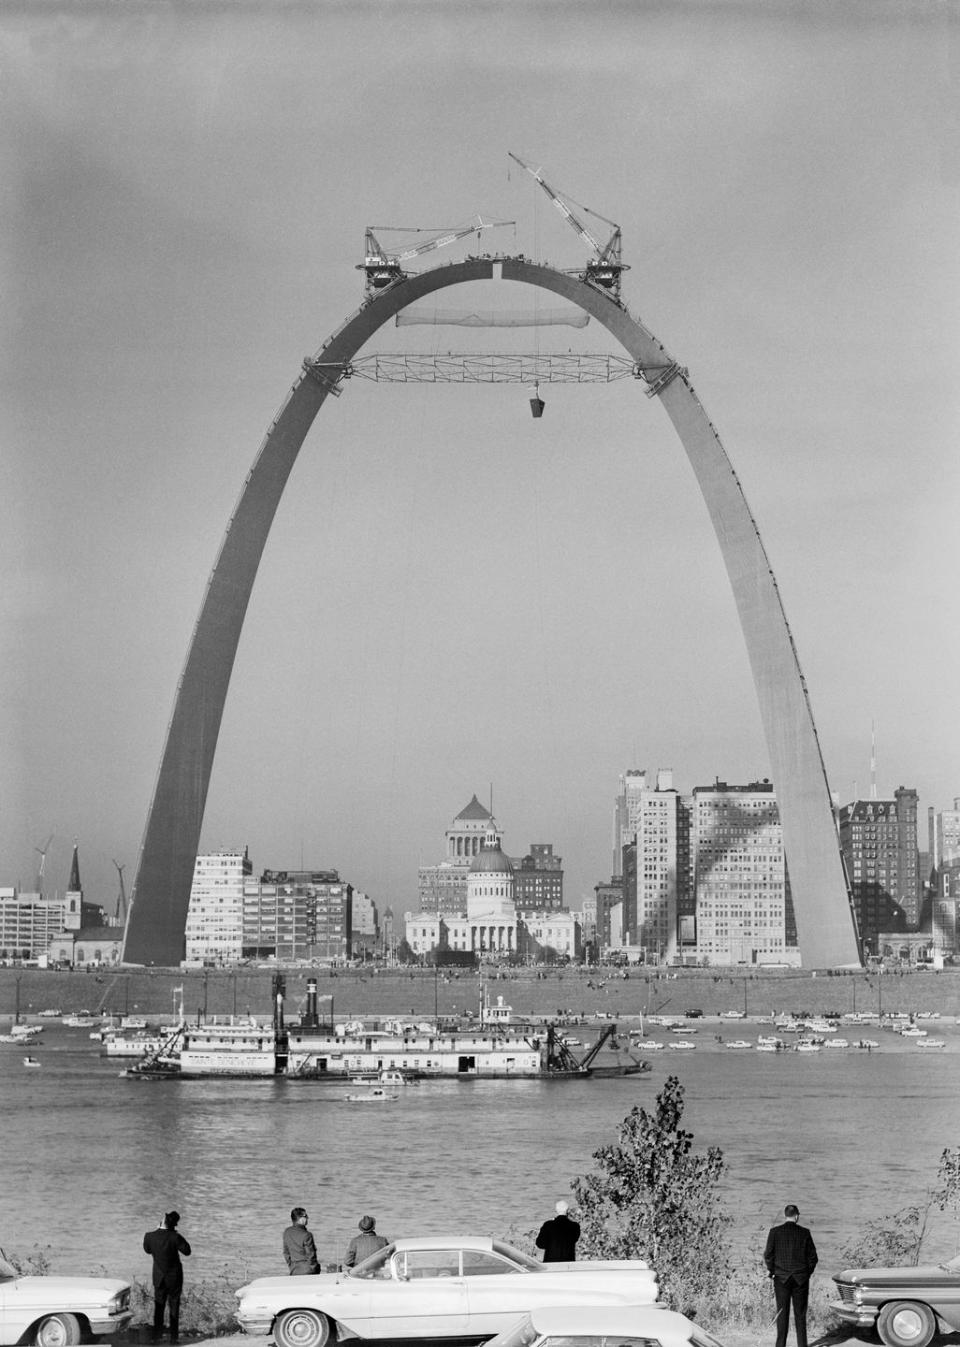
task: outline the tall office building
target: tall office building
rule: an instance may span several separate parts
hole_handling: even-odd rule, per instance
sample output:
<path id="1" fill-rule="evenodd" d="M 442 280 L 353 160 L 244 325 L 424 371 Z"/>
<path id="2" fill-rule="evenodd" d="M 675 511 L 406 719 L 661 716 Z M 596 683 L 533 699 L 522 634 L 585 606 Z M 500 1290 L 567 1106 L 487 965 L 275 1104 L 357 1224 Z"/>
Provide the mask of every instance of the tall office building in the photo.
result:
<path id="1" fill-rule="evenodd" d="M 653 783 L 648 784 L 645 772 L 627 772 L 621 778 L 621 788 L 615 811 L 615 825 L 622 842 L 619 875 L 623 885 L 623 938 L 626 945 L 639 947 L 643 958 L 650 962 L 673 962 L 677 952 L 678 917 L 680 888 L 683 877 L 678 866 L 681 836 L 686 832 L 685 811 L 681 819 L 680 798 L 673 784 L 673 775 L 670 769 L 659 769 Z"/>
<path id="2" fill-rule="evenodd" d="M 371 957 L 378 951 L 380 944 L 380 936 L 377 907 L 373 900 L 365 893 L 354 890 L 352 901 L 352 934 L 353 956 L 358 957 Z"/>
<path id="3" fill-rule="evenodd" d="M 185 933 L 185 957 L 187 962 L 216 965 L 235 964 L 241 960 L 243 929 L 244 880 L 252 873 L 252 866 L 246 848 L 198 855 L 195 862 Z"/>
<path id="4" fill-rule="evenodd" d="M 877 953 L 877 938 L 880 933 L 917 929 L 920 920 L 921 894 L 917 841 L 917 791 L 900 786 L 892 800 L 857 800 L 841 808 L 839 818 L 840 839 L 849 877 L 860 934 L 866 953 Z"/>
<path id="5" fill-rule="evenodd" d="M 642 797 L 647 788 L 647 769 L 630 769 L 620 775 L 618 793 L 614 803 L 613 826 L 613 847 L 611 877 L 614 881 L 622 878 L 623 850 L 636 839 L 637 823 Z"/>
<path id="6" fill-rule="evenodd" d="M 952 810 L 947 810 L 936 813 L 932 807 L 928 809 L 928 838 L 929 864 L 933 869 L 937 869 L 945 862 L 960 859 L 960 798 L 954 798 Z"/>
<path id="7" fill-rule="evenodd" d="M 279 963 L 307 959 L 330 963 L 343 963 L 353 956 L 352 911 L 353 887 L 341 879 L 337 871 L 264 870 L 259 881 L 247 881 L 243 891 L 243 955 L 249 958 L 276 958 Z"/>
<path id="8" fill-rule="evenodd" d="M 696 787 L 693 792 L 693 862 L 696 905 L 697 949 L 700 961 L 712 964 L 753 964 L 798 961 L 798 951 L 787 949 L 785 872 L 782 831 L 772 784 L 768 780 L 740 786 L 718 781 L 711 787 Z"/>
<path id="9" fill-rule="evenodd" d="M 524 912 L 559 911 L 563 909 L 563 876 L 562 859 L 553 853 L 553 845 L 548 843 L 532 843 L 528 854 L 514 865 L 514 899 L 517 909 Z"/>
<path id="10" fill-rule="evenodd" d="M 594 889 L 595 935 L 598 957 L 608 950 L 621 944 L 622 920 L 624 893 L 622 877 L 596 884 Z M 618 869 L 622 869 L 622 861 Z"/>
<path id="11" fill-rule="evenodd" d="M 936 872 L 936 887 L 931 898 L 931 922 L 932 946 L 935 952 L 945 956 L 953 956 L 960 952 L 960 858 L 942 860 Z"/>
<path id="12" fill-rule="evenodd" d="M 81 928 L 80 900 L 79 894 L 69 894 L 62 898 L 48 898 L 37 892 L 24 892 L 14 887 L 0 888 L 0 962 L 9 963 L 40 959 L 48 953 L 55 938 L 66 931 L 71 936 Z"/>

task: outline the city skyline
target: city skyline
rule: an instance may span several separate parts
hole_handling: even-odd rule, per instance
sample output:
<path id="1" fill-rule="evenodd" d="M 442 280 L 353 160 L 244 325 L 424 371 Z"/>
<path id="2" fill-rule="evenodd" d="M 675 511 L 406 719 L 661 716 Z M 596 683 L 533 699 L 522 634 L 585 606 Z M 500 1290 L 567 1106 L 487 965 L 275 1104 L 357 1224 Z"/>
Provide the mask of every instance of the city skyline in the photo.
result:
<path id="1" fill-rule="evenodd" d="M 362 230 L 373 220 L 447 227 L 482 210 L 519 223 L 480 244 L 578 267 L 582 245 L 506 152 L 539 159 L 549 180 L 622 223 L 626 303 L 687 365 L 732 459 L 769 551 L 810 691 L 831 787 L 842 802 L 868 793 L 871 725 L 876 723 L 880 796 L 906 784 L 939 811 L 958 794 L 959 733 L 951 710 L 957 640 L 950 614 L 957 398 L 951 375 L 957 335 L 956 135 L 950 80 L 956 17 L 918 5 L 702 6 L 692 27 L 683 3 L 662 4 L 656 25 L 616 8 L 599 31 L 586 4 L 555 11 L 518 93 L 524 5 L 498 10 L 509 40 L 494 42 L 486 20 L 431 13 L 436 55 L 423 53 L 415 27 L 424 7 L 399 4 L 385 33 L 338 9 L 318 46 L 315 18 L 291 10 L 276 24 L 256 9 L 221 20 L 49 11 L 0 19 L 11 59 L 1 146 L 14 200 L 3 228 L 18 292 L 4 324 L 5 408 L 5 743 L 0 791 L 0 879 L 29 886 L 48 835 L 47 887 L 78 836 L 84 885 L 110 910 L 119 860 L 129 890 L 177 678 L 225 523 L 271 417 L 307 355 L 361 302 Z M 627 766 L 672 766 L 680 779 L 754 780 L 770 774 L 745 653 L 715 541 L 663 414 L 632 386 L 545 389 L 545 418 L 530 420 L 524 389 L 386 389 L 355 381 L 307 444 L 256 585 L 228 702 L 201 848 L 248 844 L 268 864 L 330 865 L 386 905 L 416 894 L 417 863 L 460 800 L 492 783 L 511 847 L 549 838 L 564 857 L 571 906 L 606 875 L 616 778 Z M 376 345 L 529 349 L 549 336 L 414 330 Z M 303 155 L 303 128 L 322 112 L 336 148 Z M 424 82 L 451 96 L 442 126 L 421 97 Z M 585 351 L 611 345 L 590 329 L 560 340 Z M 585 108 L 573 94 L 587 81 L 607 102 Z M 357 103 L 373 44 L 380 74 Z M 374 131 L 402 127 L 401 146 Z"/>

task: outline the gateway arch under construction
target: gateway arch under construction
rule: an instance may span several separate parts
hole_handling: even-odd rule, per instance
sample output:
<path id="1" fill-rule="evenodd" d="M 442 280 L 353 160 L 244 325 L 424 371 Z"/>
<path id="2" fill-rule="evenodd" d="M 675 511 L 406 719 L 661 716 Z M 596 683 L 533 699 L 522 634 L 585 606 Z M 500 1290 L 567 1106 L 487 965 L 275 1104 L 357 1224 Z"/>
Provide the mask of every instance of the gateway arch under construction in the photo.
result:
<path id="1" fill-rule="evenodd" d="M 732 586 L 755 683 L 779 806 L 803 965 L 808 968 L 859 964 L 860 952 L 825 769 L 806 688 L 773 571 L 735 471 L 687 376 L 664 347 L 590 271 L 577 276 L 515 256 L 484 256 L 437 267 L 416 275 L 396 274 L 335 332 L 315 358 L 308 359 L 263 441 L 226 532 L 204 598 L 181 677 L 146 826 L 126 930 L 123 962 L 174 966 L 183 958 L 185 924 L 206 799 L 229 682 L 251 591 L 279 501 L 304 440 L 327 397 L 337 392 L 361 346 L 386 322 L 415 301 L 448 287 L 481 280 L 518 282 L 558 294 L 591 316 L 614 336 L 630 356 L 646 393 L 660 400 L 676 430 L 700 485 Z"/>

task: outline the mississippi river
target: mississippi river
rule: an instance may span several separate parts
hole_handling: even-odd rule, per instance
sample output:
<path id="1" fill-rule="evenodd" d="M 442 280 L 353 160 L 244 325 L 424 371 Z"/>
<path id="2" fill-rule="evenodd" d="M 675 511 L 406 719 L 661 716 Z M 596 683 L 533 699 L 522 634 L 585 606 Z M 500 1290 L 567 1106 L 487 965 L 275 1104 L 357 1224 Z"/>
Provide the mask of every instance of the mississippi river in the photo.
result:
<path id="1" fill-rule="evenodd" d="M 815 1235 L 824 1272 L 839 1270 L 839 1250 L 869 1219 L 921 1198 L 933 1181 L 943 1147 L 959 1145 L 960 1029 L 951 1021 L 928 1025 L 947 1045 L 929 1053 L 873 1027 L 878 1049 L 775 1054 L 724 1050 L 715 1040 L 716 1022 L 700 1029 L 697 1051 L 656 1053 L 648 1076 L 590 1082 L 427 1082 L 401 1089 L 395 1102 L 362 1107 L 345 1102 L 343 1087 L 292 1081 L 139 1081 L 120 1077 L 123 1062 L 100 1057 L 86 1030 L 51 1025 L 34 1053 L 44 1065 L 31 1071 L 14 1045 L 0 1045 L 0 1246 L 23 1257 L 41 1246 L 55 1272 L 87 1273 L 101 1268 L 126 1279 L 149 1272 L 141 1237 L 171 1208 L 181 1211 L 181 1229 L 194 1246 L 190 1277 L 281 1275 L 280 1236 L 294 1204 L 307 1207 L 322 1261 L 340 1259 L 361 1215 L 370 1212 L 388 1237 L 426 1233 L 490 1233 L 509 1238 L 536 1229 L 576 1176 L 590 1170 L 593 1150 L 615 1139 L 615 1127 L 635 1103 L 650 1109 L 667 1074 L 678 1074 L 686 1093 L 685 1122 L 697 1151 L 719 1145 L 729 1165 L 723 1192 L 736 1245 L 745 1254 L 758 1232 L 779 1218 L 784 1202 L 796 1201 Z M 954 1235 L 941 1218 L 927 1252 L 953 1252 Z M 725 1037 L 757 1038 L 757 1025 L 724 1025 Z"/>

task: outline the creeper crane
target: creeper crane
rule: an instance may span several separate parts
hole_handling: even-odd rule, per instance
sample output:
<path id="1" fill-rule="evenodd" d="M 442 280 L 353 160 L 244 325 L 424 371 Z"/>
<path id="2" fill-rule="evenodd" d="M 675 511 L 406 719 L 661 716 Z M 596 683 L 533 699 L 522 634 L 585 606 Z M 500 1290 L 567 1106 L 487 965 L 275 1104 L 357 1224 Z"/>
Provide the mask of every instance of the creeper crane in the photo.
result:
<path id="1" fill-rule="evenodd" d="M 558 193 L 547 184 L 540 172 L 508 150 L 510 157 L 528 172 L 539 184 L 560 212 L 579 236 L 596 254 L 595 259 L 587 263 L 585 271 L 579 274 L 583 280 L 588 281 L 611 293 L 619 303 L 621 275 L 629 267 L 621 261 L 621 226 L 586 207 L 579 208 L 610 226 L 615 230 L 607 243 L 603 246 L 584 225 Z"/>
<path id="2" fill-rule="evenodd" d="M 478 240 L 482 229 L 516 224 L 515 221 L 484 221 L 478 214 L 476 223 L 446 232 L 397 253 L 388 253 L 377 239 L 374 230 L 405 233 L 426 232 L 422 230 L 385 226 L 369 226 L 365 232 L 365 261 L 356 268 L 365 272 L 367 291 L 380 291 L 404 277 L 401 263 L 456 241 L 476 231 Z"/>
<path id="3" fill-rule="evenodd" d="M 128 906 L 123 877 L 123 873 L 125 866 L 121 864 L 114 859 L 113 862 L 118 873 L 119 883 L 119 891 L 115 911 L 115 925 L 125 925 L 128 911 Z"/>

